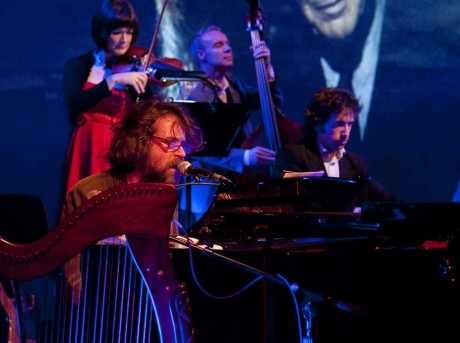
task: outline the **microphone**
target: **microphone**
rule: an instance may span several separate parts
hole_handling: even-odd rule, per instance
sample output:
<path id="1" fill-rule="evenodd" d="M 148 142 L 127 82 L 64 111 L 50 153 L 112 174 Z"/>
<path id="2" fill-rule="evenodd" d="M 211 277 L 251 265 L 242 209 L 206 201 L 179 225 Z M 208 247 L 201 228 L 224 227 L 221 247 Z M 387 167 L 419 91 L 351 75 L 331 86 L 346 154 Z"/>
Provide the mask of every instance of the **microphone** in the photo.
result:
<path id="1" fill-rule="evenodd" d="M 233 182 L 229 179 L 222 175 L 218 174 L 206 169 L 193 166 L 190 162 L 186 161 L 183 161 L 178 164 L 177 168 L 181 175 L 186 176 L 200 176 L 209 179 L 220 181 L 224 183 L 225 184 L 233 184 Z"/>

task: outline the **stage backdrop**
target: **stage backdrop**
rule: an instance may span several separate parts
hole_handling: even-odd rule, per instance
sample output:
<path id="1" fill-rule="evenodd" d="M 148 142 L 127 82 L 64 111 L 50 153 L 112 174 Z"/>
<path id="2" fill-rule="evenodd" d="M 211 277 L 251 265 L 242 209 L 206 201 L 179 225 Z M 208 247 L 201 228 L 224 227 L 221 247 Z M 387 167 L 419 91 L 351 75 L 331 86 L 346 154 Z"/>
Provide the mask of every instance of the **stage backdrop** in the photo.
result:
<path id="1" fill-rule="evenodd" d="M 361 151 L 368 158 L 373 176 L 405 201 L 424 202 L 439 202 L 450 201 L 460 175 L 460 137 L 458 133 L 460 110 L 460 3 L 456 0 L 343 0 L 358 6 L 357 23 L 348 33 L 331 33 L 313 25 L 308 13 L 310 0 L 292 0 L 287 2 L 267 0 L 261 2 L 263 13 L 263 37 L 271 47 L 273 63 L 284 94 L 283 112 L 296 121 L 303 122 L 303 110 L 314 91 L 325 85 L 337 85 L 347 74 L 352 76 L 351 86 L 364 105 L 356 133 L 361 133 L 347 148 Z M 101 3 L 95 0 L 79 0 L 53 1 L 3 0 L 0 15 L 3 48 L 0 54 L 0 159 L 1 193 L 28 193 L 40 196 L 48 208 L 51 226 L 55 225 L 61 198 L 61 172 L 70 131 L 62 94 L 62 72 L 65 61 L 72 56 L 84 53 L 94 47 L 90 34 L 90 19 Z M 251 39 L 246 27 L 249 4 L 243 0 L 225 1 L 169 0 L 155 51 L 158 57 L 175 57 L 183 60 L 187 69 L 192 69 L 189 48 L 194 32 L 204 25 L 220 25 L 230 38 L 235 56 L 234 73 L 250 84 L 256 85 L 255 69 L 249 48 Z M 132 0 L 141 21 L 139 45 L 148 47 L 154 32 L 163 0 Z M 173 86 L 166 92 L 173 97 L 177 95 L 177 87 Z"/>

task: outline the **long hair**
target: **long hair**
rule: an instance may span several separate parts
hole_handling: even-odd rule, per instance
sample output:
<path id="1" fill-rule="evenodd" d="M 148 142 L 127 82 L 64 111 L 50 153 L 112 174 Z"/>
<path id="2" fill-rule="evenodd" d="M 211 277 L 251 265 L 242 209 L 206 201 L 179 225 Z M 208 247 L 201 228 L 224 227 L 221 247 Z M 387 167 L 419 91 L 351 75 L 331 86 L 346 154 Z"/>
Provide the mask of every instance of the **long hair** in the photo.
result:
<path id="1" fill-rule="evenodd" d="M 127 27 L 133 30 L 133 33 L 131 45 L 132 46 L 139 36 L 139 25 L 136 13 L 130 2 L 123 0 L 105 0 L 100 9 L 92 18 L 92 26 L 91 31 L 92 37 L 96 44 L 98 49 L 105 49 L 109 37 L 112 30 L 123 27 Z"/>
<path id="2" fill-rule="evenodd" d="M 114 136 L 111 142 L 110 149 L 106 157 L 112 167 L 122 172 L 128 172 L 134 170 L 137 165 L 143 161 L 150 152 L 152 141 L 157 129 L 157 123 L 160 118 L 172 115 L 177 118 L 182 129 L 184 130 L 187 144 L 195 151 L 199 150 L 203 144 L 203 136 L 200 128 L 181 105 L 166 101 L 159 97 L 156 97 L 151 99 L 138 102 L 129 107 L 124 118 L 113 126 L 113 130 Z"/>

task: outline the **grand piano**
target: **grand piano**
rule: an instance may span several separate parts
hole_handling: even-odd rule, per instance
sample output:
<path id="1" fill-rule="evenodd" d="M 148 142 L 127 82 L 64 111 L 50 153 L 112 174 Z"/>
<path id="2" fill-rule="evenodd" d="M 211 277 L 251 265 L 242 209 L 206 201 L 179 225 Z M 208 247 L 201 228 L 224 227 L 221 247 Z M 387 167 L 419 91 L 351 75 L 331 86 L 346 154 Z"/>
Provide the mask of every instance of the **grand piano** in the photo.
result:
<path id="1" fill-rule="evenodd" d="M 460 332 L 456 329 L 460 299 L 456 268 L 459 254 L 457 232 L 460 227 L 460 203 L 446 203 L 365 202 L 359 209 L 349 208 L 350 201 L 363 186 L 366 180 L 349 180 L 321 178 L 260 182 L 244 189 L 224 188 L 219 189 L 208 211 L 188 229 L 188 235 L 199 239 L 200 243 L 210 248 L 223 247 L 218 253 L 237 262 L 229 265 L 212 255 L 197 251 L 194 261 L 199 279 L 205 286 L 219 294 L 231 293 L 253 278 L 239 263 L 275 275 L 279 275 L 299 287 L 319 296 L 320 301 L 312 300 L 312 327 L 308 337 L 317 342 L 453 342 L 460 340 Z M 240 296 L 226 302 L 210 299 L 197 288 L 189 287 L 192 308 L 198 309 L 195 325 L 198 338 L 206 341 L 223 333 L 220 342 L 299 342 L 299 333 L 296 309 L 287 288 L 271 282 L 254 287 Z M 180 256 L 180 252 L 175 255 L 180 272 L 190 286 L 195 281 L 188 272 L 190 267 Z M 297 297 L 299 302 L 308 301 L 303 295 Z M 306 328 L 301 329 L 304 340 Z"/>
<path id="2" fill-rule="evenodd" d="M 153 339 L 136 340 L 111 334 L 102 340 L 77 337 L 71 329 L 83 333 L 79 325 L 59 325 L 66 330 L 63 336 L 56 336 L 54 323 L 62 322 L 61 308 L 55 291 L 52 298 L 41 297 L 36 287 L 30 292 L 36 295 L 35 304 L 10 296 L 7 289 L 0 293 L 0 303 L 7 331 L 14 329 L 4 312 L 20 312 L 24 321 L 37 312 L 44 313 L 39 304 L 52 308 L 52 312 L 32 318 L 37 331 L 25 337 L 31 342 L 62 342 L 64 337 L 85 342 L 134 341 L 203 342 L 312 342 L 460 342 L 458 326 L 460 298 L 457 269 L 459 258 L 458 236 L 460 203 L 363 203 L 359 212 L 349 206 L 350 201 L 362 188 L 366 180 L 347 180 L 322 178 L 263 182 L 242 188 L 219 188 L 213 202 L 204 216 L 187 228 L 188 236 L 200 239 L 193 250 L 170 248 L 168 244 L 169 226 L 176 202 L 176 189 L 170 185 L 154 184 L 121 186 L 94 197 L 57 227 L 39 240 L 20 246 L 0 239 L 0 273 L 3 289 L 12 282 L 24 291 L 22 280 L 47 274 L 45 280 L 66 281 L 58 264 L 87 248 L 98 262 L 113 261 L 113 267 L 127 266 L 130 273 L 113 274 L 114 280 L 124 280 L 121 284 L 129 287 L 116 287 L 124 296 L 107 303 L 116 304 L 131 298 L 137 306 L 121 312 L 133 320 L 112 319 L 114 311 L 107 310 L 108 319 L 99 320 L 92 315 L 99 310 L 96 301 L 86 300 L 84 322 L 90 333 L 99 328 L 126 333 L 138 330 Z M 131 245 L 129 255 L 125 244 L 93 244 L 102 238 L 126 234 Z M 98 299 L 100 289 L 90 276 L 85 292 L 89 299 Z M 164 290 L 180 303 L 172 317 Z M 4 335 L 2 322 L 0 342 L 21 342 L 18 337 Z M 81 264 L 89 275 L 99 265 L 89 260 Z M 141 293 L 147 296 L 148 289 L 153 296 L 152 301 L 136 301 Z M 116 258 L 100 258 L 101 253 L 116 253 Z M 64 306 L 75 299 L 64 292 Z M 82 311 L 82 306 L 72 306 L 70 314 Z M 162 330 L 157 338 L 155 319 Z M 147 317 L 137 317 L 144 310 L 151 314 Z M 18 325 L 20 330 L 28 329 L 27 325 Z M 106 293 L 115 289 L 102 287 Z M 160 310 L 156 313 L 151 309 L 156 306 Z"/>

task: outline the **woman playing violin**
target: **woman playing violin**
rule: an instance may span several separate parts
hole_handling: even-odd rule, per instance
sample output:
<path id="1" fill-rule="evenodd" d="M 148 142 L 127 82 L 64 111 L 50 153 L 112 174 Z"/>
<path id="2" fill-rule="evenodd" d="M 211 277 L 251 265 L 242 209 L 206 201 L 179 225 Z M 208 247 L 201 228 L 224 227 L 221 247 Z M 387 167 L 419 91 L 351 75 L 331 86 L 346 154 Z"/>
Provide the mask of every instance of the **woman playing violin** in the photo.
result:
<path id="1" fill-rule="evenodd" d="M 102 157 L 112 138 L 111 125 L 121 119 L 125 112 L 126 108 L 138 99 L 150 98 L 154 92 L 146 73 L 137 71 L 134 67 L 122 72 L 117 72 L 117 67 L 123 63 L 126 67 L 126 61 L 139 34 L 139 26 L 137 16 L 131 4 L 125 0 L 106 0 L 99 11 L 92 18 L 92 37 L 96 44 L 96 49 L 68 60 L 64 67 L 63 84 L 64 96 L 69 115 L 69 120 L 74 127 L 68 147 L 65 161 L 66 193 L 79 179 L 110 168 L 109 164 Z"/>

